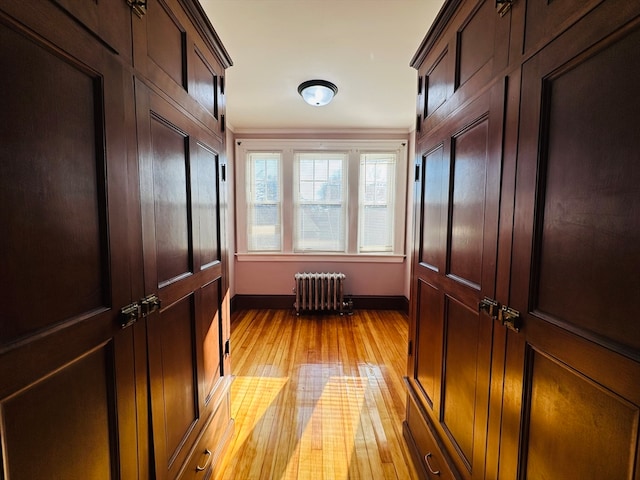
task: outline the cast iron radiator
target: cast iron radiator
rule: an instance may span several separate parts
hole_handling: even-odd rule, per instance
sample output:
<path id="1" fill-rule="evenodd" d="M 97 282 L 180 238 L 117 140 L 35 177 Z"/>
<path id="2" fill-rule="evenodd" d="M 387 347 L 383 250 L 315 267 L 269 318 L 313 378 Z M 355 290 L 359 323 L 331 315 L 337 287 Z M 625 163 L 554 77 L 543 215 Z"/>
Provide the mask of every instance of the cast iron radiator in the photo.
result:
<path id="1" fill-rule="evenodd" d="M 297 273 L 294 275 L 295 283 L 294 291 L 296 296 L 296 300 L 294 306 L 298 315 L 303 312 L 308 311 L 318 312 L 323 311 L 329 311 L 338 312 L 343 315 L 346 312 L 352 314 L 352 300 L 345 300 L 344 289 L 344 282 L 346 275 L 342 273 Z"/>

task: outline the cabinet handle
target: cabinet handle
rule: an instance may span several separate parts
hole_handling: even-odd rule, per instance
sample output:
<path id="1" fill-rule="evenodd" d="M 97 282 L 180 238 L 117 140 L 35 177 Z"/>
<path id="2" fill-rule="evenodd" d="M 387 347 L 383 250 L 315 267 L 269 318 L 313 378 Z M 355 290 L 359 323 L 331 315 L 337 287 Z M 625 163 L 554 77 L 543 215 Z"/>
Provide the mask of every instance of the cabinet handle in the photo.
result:
<path id="1" fill-rule="evenodd" d="M 516 332 L 519 332 L 522 326 L 522 319 L 520 315 L 520 312 L 516 310 L 505 305 L 499 310 L 498 315 L 498 319 L 503 325 L 512 330 Z"/>
<path id="2" fill-rule="evenodd" d="M 161 302 L 156 294 L 152 294 L 147 296 L 140 300 L 141 316 L 145 317 L 158 310 L 161 308 Z"/>
<path id="3" fill-rule="evenodd" d="M 434 470 L 431 465 L 430 460 L 432 453 L 430 452 L 426 454 L 424 458 L 427 466 L 431 474 L 440 476 L 440 470 Z"/>
<path id="4" fill-rule="evenodd" d="M 138 321 L 141 315 L 141 310 L 140 305 L 137 301 L 126 306 L 122 307 L 119 313 L 119 322 L 122 329 L 128 328 Z"/>
<path id="5" fill-rule="evenodd" d="M 198 466 L 200 465 L 196 466 L 196 471 L 199 472 L 204 471 L 207 467 L 211 459 L 212 452 L 208 449 L 206 449 L 204 453 L 207 455 L 207 459 L 203 467 Z"/>
<path id="6" fill-rule="evenodd" d="M 478 311 L 481 312 L 485 312 L 495 321 L 498 317 L 498 311 L 500 307 L 498 302 L 496 300 L 486 297 L 479 302 Z"/>

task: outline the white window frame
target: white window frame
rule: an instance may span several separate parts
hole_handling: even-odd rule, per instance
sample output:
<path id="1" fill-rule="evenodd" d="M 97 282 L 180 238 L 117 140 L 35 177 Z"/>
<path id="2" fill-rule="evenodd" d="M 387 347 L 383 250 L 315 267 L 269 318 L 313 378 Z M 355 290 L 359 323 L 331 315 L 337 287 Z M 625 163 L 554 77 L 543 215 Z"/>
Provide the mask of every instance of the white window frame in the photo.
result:
<path id="1" fill-rule="evenodd" d="M 250 212 L 254 211 L 253 204 L 269 205 L 270 204 L 279 207 L 279 215 L 280 219 L 279 226 L 280 247 L 277 249 L 265 249 L 261 250 L 257 249 L 251 250 L 257 252 L 261 251 L 274 253 L 282 251 L 283 228 L 282 225 L 282 210 L 283 196 L 281 188 L 282 186 L 282 156 L 281 152 L 248 152 L 246 156 L 245 167 L 245 172 L 249 172 L 244 190 L 245 207 L 244 211 L 248 214 L 245 222 L 248 231 Z M 253 155 L 265 155 L 265 158 L 271 157 L 277 160 L 278 179 L 279 189 L 279 198 L 275 201 L 255 202 L 255 198 L 249 198 L 255 196 L 251 190 L 253 174 L 254 163 Z M 248 239 L 250 235 L 246 235 L 248 245 Z"/>
<path id="2" fill-rule="evenodd" d="M 345 151 L 303 151 L 295 150 L 294 155 L 293 168 L 294 172 L 293 193 L 294 220 L 292 234 L 294 245 L 294 252 L 299 253 L 346 253 L 348 234 L 347 224 L 348 214 L 348 202 L 349 198 L 348 185 L 348 178 L 349 152 Z M 313 250 L 301 248 L 296 237 L 300 227 L 299 220 L 299 211 L 302 205 L 317 203 L 312 201 L 305 201 L 300 198 L 299 189 L 301 180 L 300 175 L 300 162 L 303 156 L 307 155 L 316 156 L 321 156 L 326 155 L 335 159 L 341 157 L 342 163 L 341 174 L 342 178 L 341 191 L 341 200 L 339 203 L 342 209 L 342 218 L 339 227 L 344 233 L 343 238 L 338 240 L 343 244 L 342 250 L 330 249 L 317 249 Z M 326 160 L 326 158 L 319 158 L 319 160 Z M 328 205 L 333 202 L 327 202 Z"/>
<path id="3" fill-rule="evenodd" d="M 302 257 L 315 260 L 328 258 L 353 262 L 369 261 L 390 262 L 399 262 L 404 260 L 406 207 L 407 171 L 407 140 L 331 140 L 247 139 L 237 140 L 235 149 L 236 183 L 236 255 L 239 261 L 297 261 Z M 345 182 L 347 211 L 346 238 L 346 247 L 344 252 L 324 252 L 314 251 L 295 252 L 293 243 L 295 216 L 294 208 L 295 164 L 295 156 L 297 152 L 324 152 L 348 152 L 348 162 Z M 383 153 L 396 152 L 394 224 L 393 252 L 358 252 L 358 241 L 360 194 L 360 153 Z M 247 154 L 251 152 L 277 152 L 281 154 L 281 199 L 282 251 L 254 252 L 248 251 L 247 232 L 246 165 Z"/>
<path id="4" fill-rule="evenodd" d="M 397 186 L 395 180 L 398 168 L 398 155 L 394 152 L 361 152 L 359 161 L 360 167 L 359 174 L 360 172 L 358 193 L 359 199 L 358 224 L 358 253 L 389 253 L 394 251 L 395 244 L 397 240 L 394 238 L 396 217 L 395 207 L 397 206 L 396 190 Z M 390 229 L 391 237 L 389 243 L 383 246 L 379 245 L 363 245 L 363 233 L 365 221 L 365 211 L 368 207 L 385 205 L 389 211 L 390 221 Z M 371 165 L 367 161 L 367 156 L 380 157 L 379 160 L 388 161 L 393 155 L 393 161 L 387 163 L 393 165 L 388 174 L 389 180 L 387 183 L 385 202 L 380 202 L 376 193 L 372 201 L 367 201 L 366 197 L 367 185 L 366 179 L 363 173 L 367 165 Z M 374 160 L 370 163 L 374 164 L 378 162 Z"/>

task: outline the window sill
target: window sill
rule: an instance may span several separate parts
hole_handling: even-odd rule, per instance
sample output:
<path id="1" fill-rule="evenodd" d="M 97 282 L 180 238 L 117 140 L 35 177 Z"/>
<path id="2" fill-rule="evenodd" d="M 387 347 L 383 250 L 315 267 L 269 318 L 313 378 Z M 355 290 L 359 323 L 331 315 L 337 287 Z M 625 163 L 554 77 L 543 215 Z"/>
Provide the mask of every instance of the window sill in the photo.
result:
<path id="1" fill-rule="evenodd" d="M 299 262 L 303 261 L 349 263 L 403 263 L 406 255 L 400 254 L 342 254 L 294 253 L 235 253 L 236 259 L 240 262 Z"/>

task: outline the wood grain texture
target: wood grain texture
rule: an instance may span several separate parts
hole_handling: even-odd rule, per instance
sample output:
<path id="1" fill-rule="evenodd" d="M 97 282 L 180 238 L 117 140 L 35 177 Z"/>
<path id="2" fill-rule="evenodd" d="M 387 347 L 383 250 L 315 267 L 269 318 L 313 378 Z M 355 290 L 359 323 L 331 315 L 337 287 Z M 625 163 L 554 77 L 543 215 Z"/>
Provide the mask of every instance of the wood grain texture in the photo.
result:
<path id="1" fill-rule="evenodd" d="M 0 102 L 3 114 L 0 120 L 2 151 L 0 155 L 0 250 L 3 254 L 0 260 L 0 299 L 4 313 L 0 319 L 0 341 L 3 345 L 104 307 L 108 305 L 107 264 L 103 159 L 105 154 L 100 147 L 105 128 L 96 98 L 102 98 L 103 93 L 95 77 L 84 71 L 82 65 L 67 60 L 37 41 L 3 26 L 0 32 L 0 63 L 11 66 L 11 74 L 0 82 Z"/>
<path id="2" fill-rule="evenodd" d="M 634 118 L 640 108 L 640 97 L 626 93 L 633 91 L 636 84 L 630 79 L 640 74 L 640 56 L 637 52 L 640 31 L 639 27 L 633 33 L 575 64 L 571 63 L 547 81 L 542 93 L 545 97 L 548 121 L 542 133 L 547 140 L 542 155 L 546 158 L 543 199 L 540 195 L 539 242 L 536 257 L 538 270 L 533 288 L 536 293 L 535 308 L 537 312 L 636 349 L 640 349 L 640 330 L 636 324 L 627 320 L 635 314 L 637 294 L 640 289 L 640 251 L 637 246 L 640 239 L 640 169 L 637 164 L 638 134 L 639 130 Z"/>
<path id="3" fill-rule="evenodd" d="M 429 266 L 436 272 L 445 270 L 445 247 L 444 229 L 439 228 L 447 216 L 448 202 L 447 189 L 445 183 L 448 179 L 447 172 L 449 168 L 449 161 L 444 156 L 444 144 L 441 144 L 422 157 L 422 168 L 424 189 L 421 211 L 420 233 L 421 239 L 421 255 L 420 262 Z"/>
<path id="4" fill-rule="evenodd" d="M 138 115 L 138 150 L 140 154 L 140 168 L 142 236 L 144 259 L 145 294 L 156 292 L 162 304 L 162 310 L 148 316 L 147 343 L 150 402 L 155 478 L 161 480 L 178 478 L 201 436 L 206 420 L 222 397 L 227 395 L 230 382 L 222 381 L 224 356 L 222 347 L 225 325 L 229 320 L 222 307 L 225 269 L 221 260 L 221 226 L 218 165 L 218 157 L 221 147 L 207 130 L 142 82 L 136 82 L 136 111 Z M 225 439 L 219 438 L 210 449 L 213 455 Z"/>
<path id="5" fill-rule="evenodd" d="M 496 21 L 498 17 L 495 15 L 493 2 L 484 2 L 475 9 L 471 15 L 465 22 L 457 35 L 458 39 L 457 74 L 457 86 L 463 85 L 485 65 L 492 59 L 498 49 L 494 46 L 494 36 L 490 34 L 494 32 L 496 28 Z"/>
<path id="6" fill-rule="evenodd" d="M 219 476 L 223 479 L 405 479 L 417 478 L 402 436 L 402 420 L 405 414 L 405 391 L 402 379 L 405 369 L 408 328 L 406 316 L 396 311 L 357 311 L 353 316 L 309 315 L 297 317 L 290 310 L 249 310 L 235 313 L 232 322 L 232 345 L 234 382 L 231 390 L 232 414 L 236 422 L 236 430 Z"/>
<path id="7" fill-rule="evenodd" d="M 454 137 L 455 147 L 453 153 L 453 175 L 449 194 L 452 200 L 451 210 L 449 252 L 449 272 L 472 286 L 480 287 L 483 263 L 483 239 L 485 216 L 485 185 L 487 173 L 488 151 L 488 120 L 482 119 Z"/>
<path id="8" fill-rule="evenodd" d="M 184 26 L 180 25 L 174 14 L 163 1 L 151 3 L 147 8 L 148 18 L 147 30 L 149 37 L 155 39 L 147 44 L 149 57 L 180 86 L 186 87 L 185 65 L 186 61 Z"/>

